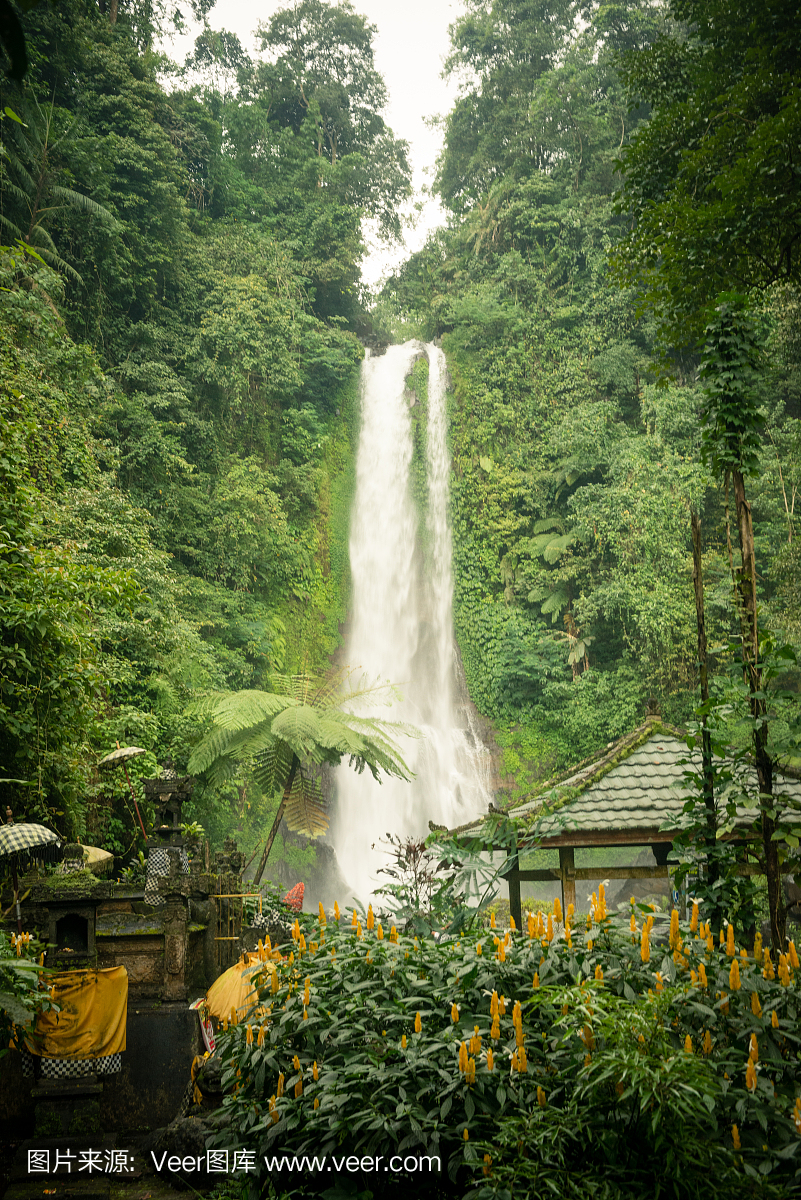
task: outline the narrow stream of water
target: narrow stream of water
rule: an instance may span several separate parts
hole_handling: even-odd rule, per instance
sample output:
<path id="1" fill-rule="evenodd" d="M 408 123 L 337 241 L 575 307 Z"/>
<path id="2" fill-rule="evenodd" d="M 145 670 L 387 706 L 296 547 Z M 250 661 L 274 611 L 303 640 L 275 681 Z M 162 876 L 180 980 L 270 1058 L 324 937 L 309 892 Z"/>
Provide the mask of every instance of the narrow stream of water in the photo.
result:
<path id="1" fill-rule="evenodd" d="M 351 525 L 352 617 L 344 661 L 371 680 L 389 680 L 402 692 L 403 702 L 371 714 L 411 723 L 424 732 L 422 741 L 404 739 L 400 749 L 416 776 L 411 784 L 387 779 L 380 787 L 367 772 L 358 776 L 344 765 L 338 769 L 332 837 L 341 869 L 356 896 L 364 901 L 381 881 L 375 871 L 388 860 L 377 845 L 387 833 L 424 838 L 430 820 L 453 827 L 486 810 L 489 799 L 489 756 L 467 725 L 466 707 L 458 702 L 452 616 L 452 546 L 448 512 L 450 462 L 447 447 L 446 374 L 444 355 L 436 346 L 412 341 L 365 360 L 362 375 L 362 425 L 358 450 L 356 488 Z M 411 479 L 413 448 L 410 396 L 405 387 L 405 378 L 422 352 L 429 361 L 426 470 L 427 512 L 422 519 L 412 497 Z"/>

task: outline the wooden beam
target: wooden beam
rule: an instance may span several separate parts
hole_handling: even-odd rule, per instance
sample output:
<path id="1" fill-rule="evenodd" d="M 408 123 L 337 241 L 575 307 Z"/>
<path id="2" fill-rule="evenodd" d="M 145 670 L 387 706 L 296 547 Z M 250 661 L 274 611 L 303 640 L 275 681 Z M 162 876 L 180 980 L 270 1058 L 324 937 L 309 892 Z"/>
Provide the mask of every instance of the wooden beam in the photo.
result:
<path id="1" fill-rule="evenodd" d="M 567 917 L 568 905 L 572 904 L 575 911 L 576 895 L 575 885 L 576 877 L 576 871 L 574 861 L 574 849 L 570 847 L 560 847 L 559 852 L 561 874 L 563 914 Z"/>
<path id="2" fill-rule="evenodd" d="M 509 894 L 510 913 L 514 919 L 518 929 L 522 929 L 522 913 L 519 862 L 519 852 L 515 849 L 508 852 L 509 856 L 513 859 L 511 871 L 507 875 Z"/>

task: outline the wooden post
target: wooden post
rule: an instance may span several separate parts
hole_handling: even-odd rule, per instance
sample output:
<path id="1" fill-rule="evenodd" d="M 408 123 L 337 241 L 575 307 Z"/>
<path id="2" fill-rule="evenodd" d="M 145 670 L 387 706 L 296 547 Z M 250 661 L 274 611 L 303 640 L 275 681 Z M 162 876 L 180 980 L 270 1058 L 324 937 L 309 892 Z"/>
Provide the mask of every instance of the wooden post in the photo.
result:
<path id="1" fill-rule="evenodd" d="M 574 847 L 559 847 L 559 856 L 562 890 L 562 899 L 563 913 L 566 919 L 569 904 L 573 904 L 575 909 L 576 898 L 575 887 Z"/>
<path id="2" fill-rule="evenodd" d="M 508 851 L 508 855 L 512 860 L 511 869 L 506 877 L 508 881 L 509 893 L 510 914 L 514 919 L 518 929 L 522 929 L 522 917 L 521 890 L 519 874 L 519 852 L 515 848 Z"/>

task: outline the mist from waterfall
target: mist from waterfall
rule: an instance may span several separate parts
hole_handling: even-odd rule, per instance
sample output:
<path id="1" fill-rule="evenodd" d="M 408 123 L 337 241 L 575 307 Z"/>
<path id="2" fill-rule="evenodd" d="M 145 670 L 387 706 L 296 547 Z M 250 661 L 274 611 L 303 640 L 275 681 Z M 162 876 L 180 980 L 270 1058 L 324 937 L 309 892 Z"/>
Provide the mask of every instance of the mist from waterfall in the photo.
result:
<path id="1" fill-rule="evenodd" d="M 459 702 L 452 619 L 452 545 L 448 514 L 450 464 L 447 445 L 446 366 L 441 349 L 412 341 L 365 360 L 362 370 L 362 423 L 356 463 L 356 488 L 351 523 L 352 616 L 344 661 L 369 680 L 389 680 L 402 692 L 403 702 L 370 714 L 415 725 L 424 735 L 420 741 L 405 738 L 400 741 L 402 756 L 416 775 L 411 784 L 388 778 L 379 786 L 367 772 L 358 776 L 344 765 L 337 770 L 336 804 L 331 836 L 343 874 L 357 897 L 365 900 L 383 880 L 375 873 L 388 859 L 377 847 L 387 832 L 421 838 L 428 834 L 428 820 L 453 827 L 486 810 L 489 799 L 489 756 L 469 726 L 469 710 Z M 413 436 L 410 404 L 414 402 L 404 383 L 416 360 L 425 352 L 429 365 L 426 453 L 426 514 L 418 513 L 411 490 Z"/>

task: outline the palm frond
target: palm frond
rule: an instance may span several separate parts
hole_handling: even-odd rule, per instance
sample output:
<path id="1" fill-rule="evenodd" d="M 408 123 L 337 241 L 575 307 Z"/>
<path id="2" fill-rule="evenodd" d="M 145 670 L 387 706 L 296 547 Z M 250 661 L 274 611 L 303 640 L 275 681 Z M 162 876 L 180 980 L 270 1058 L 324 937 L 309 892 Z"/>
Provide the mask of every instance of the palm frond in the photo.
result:
<path id="1" fill-rule="evenodd" d="M 320 718 L 318 713 L 314 708 L 304 704 L 299 704 L 286 709 L 272 720 L 272 730 L 275 735 L 285 741 L 299 759 L 315 758 Z"/>
<path id="2" fill-rule="evenodd" d="M 109 222 L 118 228 L 119 224 L 109 210 L 90 198 L 74 190 L 57 185 L 52 185 L 49 192 L 55 198 L 63 201 L 65 205 L 81 209 Z"/>
<path id="3" fill-rule="evenodd" d="M 271 795 L 281 791 L 290 772 L 293 754 L 285 742 L 275 740 L 272 746 L 254 759 L 253 770 L 253 777 L 265 795 Z"/>
<path id="4" fill-rule="evenodd" d="M 299 770 L 295 777 L 290 795 L 287 800 L 283 818 L 290 830 L 314 838 L 326 832 L 329 821 L 322 802 L 322 796 L 319 786 L 315 780 L 305 778 Z"/>

